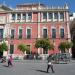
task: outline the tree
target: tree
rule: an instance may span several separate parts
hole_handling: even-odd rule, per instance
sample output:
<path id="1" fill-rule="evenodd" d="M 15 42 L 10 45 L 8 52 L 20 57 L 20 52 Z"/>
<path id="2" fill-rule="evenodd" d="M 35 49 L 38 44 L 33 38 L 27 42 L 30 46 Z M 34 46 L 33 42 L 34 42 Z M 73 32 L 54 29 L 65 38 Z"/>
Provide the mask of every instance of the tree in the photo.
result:
<path id="1" fill-rule="evenodd" d="M 72 49 L 73 43 L 72 42 L 68 42 L 67 40 L 66 44 L 66 48 L 68 51 L 71 47 Z"/>
<path id="2" fill-rule="evenodd" d="M 58 47 L 61 51 L 63 53 L 67 52 L 66 51 L 66 49 L 69 50 L 73 45 L 73 43 L 71 42 L 66 41 L 68 42 L 61 42 Z"/>
<path id="3" fill-rule="evenodd" d="M 3 52 L 8 50 L 8 47 L 6 43 L 4 42 L 0 44 L 0 55 L 1 53 L 0 57 L 2 55 L 3 57 Z"/>
<path id="4" fill-rule="evenodd" d="M 26 45 L 24 44 L 19 44 L 18 47 L 18 49 L 24 53 L 26 51 L 28 51 L 28 49 Z"/>
<path id="5" fill-rule="evenodd" d="M 37 41 L 36 39 L 35 47 L 38 48 L 43 48 L 45 54 L 46 52 L 47 54 L 48 49 L 53 49 L 53 45 L 51 44 L 50 43 L 49 39 L 38 39 Z"/>
<path id="6" fill-rule="evenodd" d="M 65 53 L 66 46 L 66 42 L 61 42 L 58 47 L 61 51 L 63 53 Z"/>

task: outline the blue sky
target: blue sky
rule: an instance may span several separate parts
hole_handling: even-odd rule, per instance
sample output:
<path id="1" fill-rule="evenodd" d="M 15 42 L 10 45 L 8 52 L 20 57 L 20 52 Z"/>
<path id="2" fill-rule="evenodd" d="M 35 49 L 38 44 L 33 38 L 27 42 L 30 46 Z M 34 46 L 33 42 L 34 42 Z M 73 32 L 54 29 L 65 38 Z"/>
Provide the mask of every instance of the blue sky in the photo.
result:
<path id="1" fill-rule="evenodd" d="M 0 0 L 0 4 L 4 3 L 9 6 L 14 7 L 12 8 L 16 7 L 17 4 L 30 3 L 39 3 L 39 2 L 44 4 L 48 6 L 62 6 L 66 3 L 67 3 L 71 12 L 75 12 L 75 7 L 74 9 L 75 5 L 75 0 Z"/>

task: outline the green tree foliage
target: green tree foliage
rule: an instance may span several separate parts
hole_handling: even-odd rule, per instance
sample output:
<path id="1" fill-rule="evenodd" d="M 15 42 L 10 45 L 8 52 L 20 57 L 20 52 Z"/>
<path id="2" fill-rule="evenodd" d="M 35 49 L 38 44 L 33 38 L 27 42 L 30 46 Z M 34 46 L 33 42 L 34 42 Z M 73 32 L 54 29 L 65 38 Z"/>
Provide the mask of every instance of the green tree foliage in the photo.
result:
<path id="1" fill-rule="evenodd" d="M 0 52 L 7 51 L 8 49 L 8 47 L 4 41 L 1 45 L 0 43 Z"/>
<path id="2" fill-rule="evenodd" d="M 48 51 L 48 49 L 51 50 L 49 49 L 53 49 L 54 46 L 50 43 L 49 39 L 38 39 L 37 41 L 36 39 L 35 47 L 38 48 L 43 48 L 45 50 L 43 51 Z"/>
<path id="3" fill-rule="evenodd" d="M 64 53 L 66 48 L 66 42 L 62 42 L 60 43 L 58 48 L 60 49 L 62 53 Z"/>
<path id="4" fill-rule="evenodd" d="M 18 47 L 18 49 L 24 53 L 26 51 L 28 51 L 28 49 L 26 45 L 24 44 L 19 44 Z"/>
<path id="5" fill-rule="evenodd" d="M 61 42 L 58 47 L 61 51 L 63 53 L 65 53 L 66 49 L 68 50 L 74 45 L 72 44 L 74 43 L 70 42 L 66 41 L 68 42 Z"/>
<path id="6" fill-rule="evenodd" d="M 72 42 L 68 42 L 67 40 L 66 44 L 66 48 L 68 51 L 71 47 L 72 49 L 73 43 Z"/>

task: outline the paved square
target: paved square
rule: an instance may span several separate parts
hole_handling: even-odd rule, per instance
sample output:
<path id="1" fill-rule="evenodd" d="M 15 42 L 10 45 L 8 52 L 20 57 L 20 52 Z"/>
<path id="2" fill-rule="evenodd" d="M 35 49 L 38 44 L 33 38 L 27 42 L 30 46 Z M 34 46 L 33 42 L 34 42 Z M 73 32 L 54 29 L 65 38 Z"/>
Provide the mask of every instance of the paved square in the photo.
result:
<path id="1" fill-rule="evenodd" d="M 9 67 L 5 66 L 8 64 L 6 63 L 2 63 L 4 64 L 0 63 L 0 75 L 75 75 L 75 63 L 63 64 L 54 64 L 55 73 L 52 73 L 50 69 L 48 74 L 47 72 L 46 74 L 47 63 L 43 61 L 38 61 L 34 60 L 36 61 L 32 60 L 24 60 L 26 61 L 21 61 L 17 62 L 19 61 L 14 62 L 14 66 L 13 67 Z"/>

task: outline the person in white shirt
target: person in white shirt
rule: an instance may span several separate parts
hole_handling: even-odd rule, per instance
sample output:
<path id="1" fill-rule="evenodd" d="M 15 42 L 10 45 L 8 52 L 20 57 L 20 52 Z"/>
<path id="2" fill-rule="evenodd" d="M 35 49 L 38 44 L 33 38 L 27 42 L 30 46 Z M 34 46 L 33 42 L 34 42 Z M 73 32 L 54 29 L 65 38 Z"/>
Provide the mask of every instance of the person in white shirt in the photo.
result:
<path id="1" fill-rule="evenodd" d="M 49 55 L 48 59 L 46 60 L 48 60 L 47 67 L 47 74 L 49 72 L 49 68 L 51 68 L 53 74 L 55 72 L 53 68 L 53 65 L 51 61 L 52 61 L 52 55 Z"/>

